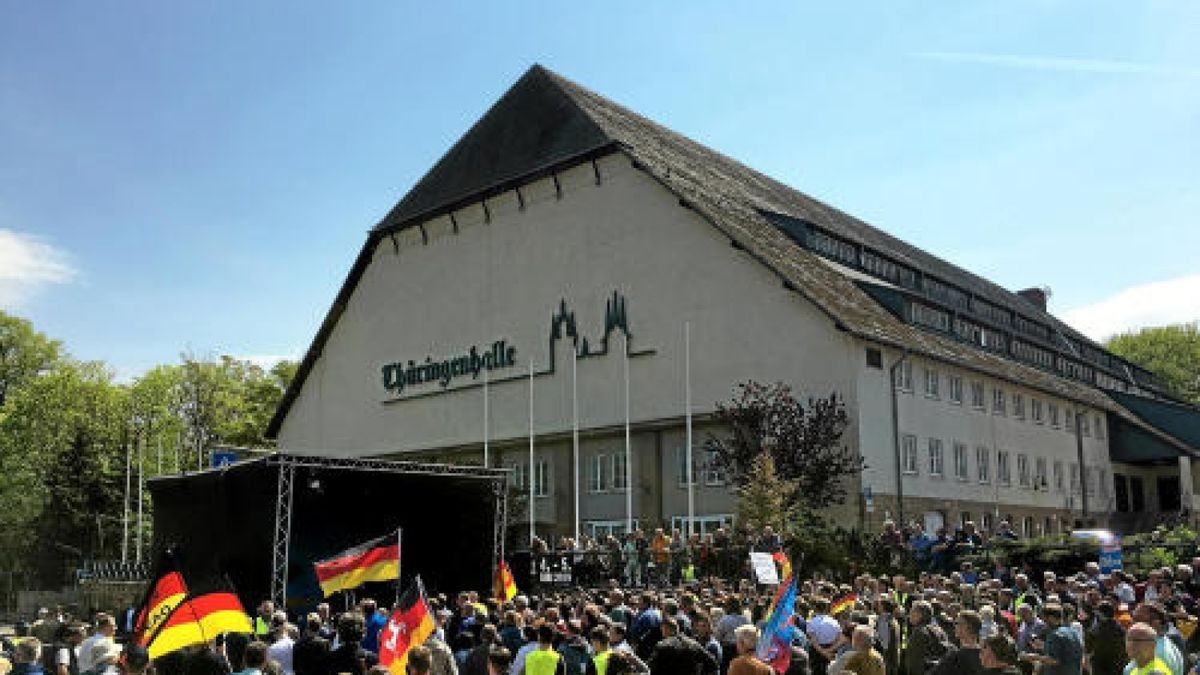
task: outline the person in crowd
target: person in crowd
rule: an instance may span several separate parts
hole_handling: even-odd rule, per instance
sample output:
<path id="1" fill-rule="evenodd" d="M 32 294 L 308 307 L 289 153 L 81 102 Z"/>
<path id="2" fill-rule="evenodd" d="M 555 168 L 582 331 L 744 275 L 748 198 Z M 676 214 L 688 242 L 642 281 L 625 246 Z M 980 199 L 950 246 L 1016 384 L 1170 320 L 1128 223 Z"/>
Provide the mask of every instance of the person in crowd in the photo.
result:
<path id="1" fill-rule="evenodd" d="M 888 595 L 882 595 L 875 600 L 876 617 L 875 624 L 876 629 L 875 640 L 884 659 L 886 672 L 891 673 L 897 673 L 899 668 L 900 646 L 902 636 L 899 622 L 896 617 L 896 608 L 894 598 Z"/>
<path id="2" fill-rule="evenodd" d="M 760 637 L 758 628 L 750 624 L 738 626 L 735 630 L 735 647 L 737 655 L 730 663 L 727 675 L 772 675 L 775 671 L 757 657 L 755 649 Z"/>
<path id="3" fill-rule="evenodd" d="M 590 647 L 583 635 L 583 629 L 581 621 L 577 619 L 570 619 L 565 624 L 566 630 L 557 649 L 563 660 L 565 668 L 569 674 L 578 673 L 583 673 L 592 658 Z"/>
<path id="4" fill-rule="evenodd" d="M 512 653 L 504 646 L 496 645 L 489 652 L 487 662 L 487 675 L 506 675 L 511 667 L 512 663 Z M 436 671 L 431 669 L 431 675 L 436 675 Z"/>
<path id="5" fill-rule="evenodd" d="M 980 635 L 982 628 L 982 619 L 976 611 L 964 610 L 958 613 L 953 625 L 956 648 L 950 649 L 933 670 L 934 675 L 952 675 L 959 673 L 966 675 L 978 675 L 983 669 L 980 659 Z"/>
<path id="6" fill-rule="evenodd" d="M 1155 628 L 1145 623 L 1139 622 L 1132 625 L 1127 632 L 1125 638 L 1125 648 L 1131 659 L 1123 671 L 1127 675 L 1175 675 L 1171 668 L 1158 654 L 1157 646 L 1161 638 Z"/>
<path id="7" fill-rule="evenodd" d="M 555 637 L 554 628 L 548 624 L 543 624 L 537 628 L 537 648 L 529 652 L 525 658 L 522 671 L 526 675 L 567 675 L 564 661 L 560 654 L 554 649 L 554 641 Z"/>
<path id="8" fill-rule="evenodd" d="M 276 611 L 271 620 L 271 629 L 266 642 L 268 646 L 268 659 L 278 665 L 282 675 L 295 675 L 294 670 L 293 656 L 295 641 L 292 636 L 293 627 L 288 623 L 286 611 Z"/>
<path id="9" fill-rule="evenodd" d="M 1085 633 L 1085 650 L 1092 675 L 1120 675 L 1129 659 L 1125 650 L 1125 631 L 1115 619 L 1115 607 L 1111 601 L 1105 600 L 1096 605 L 1096 620 L 1092 628 Z"/>
<path id="10" fill-rule="evenodd" d="M 362 648 L 368 652 L 377 653 L 379 648 L 379 635 L 387 622 L 386 614 L 380 610 L 377 602 L 373 599 L 367 598 L 362 601 L 361 606 L 362 615 L 364 620 L 364 631 L 362 639 Z"/>
<path id="11" fill-rule="evenodd" d="M 61 639 L 56 646 L 56 650 L 54 662 L 56 675 L 80 675 L 79 663 L 80 647 L 85 637 L 85 632 L 82 626 L 75 624 L 64 626 L 61 632 Z"/>
<path id="12" fill-rule="evenodd" d="M 662 620 L 661 626 L 663 637 L 655 646 L 648 662 L 652 675 L 670 675 L 676 673 L 698 673 L 704 675 L 717 675 L 719 665 L 708 651 L 694 640 L 681 633 L 678 623 L 674 618 L 668 617 Z"/>
<path id="13" fill-rule="evenodd" d="M 981 643 L 980 652 L 980 663 L 982 667 L 981 672 L 987 675 L 1019 675 L 1019 671 L 1016 666 L 1018 662 L 1018 654 L 1014 642 L 1007 636 L 999 634 L 986 639 Z"/>
<path id="14" fill-rule="evenodd" d="M 79 649 L 79 671 L 83 673 L 94 669 L 93 648 L 96 643 L 103 641 L 114 641 L 116 630 L 114 618 L 109 613 L 100 612 L 95 615 L 95 626 L 94 633 L 82 642 Z"/>
<path id="15" fill-rule="evenodd" d="M 852 628 L 851 641 L 851 647 L 852 653 L 845 663 L 841 673 L 851 672 L 860 675 L 886 675 L 886 668 L 883 656 L 874 648 L 875 632 L 869 625 L 857 625 Z"/>
<path id="16" fill-rule="evenodd" d="M 698 612 L 693 620 L 693 634 L 696 641 L 702 645 L 713 657 L 715 661 L 719 664 L 723 662 L 723 655 L 721 646 L 714 636 L 711 618 L 707 613 L 702 612 Z"/>
<path id="17" fill-rule="evenodd" d="M 1043 607 L 1042 618 L 1046 625 L 1046 631 L 1042 639 L 1035 639 L 1033 645 L 1035 649 L 1040 646 L 1040 653 L 1031 650 L 1021 655 L 1022 660 L 1035 664 L 1039 675 L 1082 675 L 1083 648 L 1082 641 L 1077 633 L 1065 624 L 1064 607 L 1050 602 Z"/>
<path id="18" fill-rule="evenodd" d="M 408 675 L 430 675 L 432 667 L 432 657 L 430 651 L 422 645 L 416 645 L 408 653 L 406 665 Z"/>
<path id="19" fill-rule="evenodd" d="M 338 646 L 330 652 L 327 661 L 328 672 L 337 674 L 346 673 L 353 675 L 364 675 L 378 660 L 376 654 L 361 647 L 365 629 L 364 615 L 357 611 L 350 611 L 341 615 L 337 622 L 337 634 Z"/>
<path id="20" fill-rule="evenodd" d="M 1153 602 L 1143 602 L 1135 608 L 1132 617 L 1135 622 L 1149 625 L 1155 632 L 1158 637 L 1156 644 L 1156 655 L 1170 670 L 1173 675 L 1183 675 L 1186 669 L 1186 664 L 1177 637 L 1170 634 L 1170 624 L 1168 615 L 1163 607 Z"/>
<path id="21" fill-rule="evenodd" d="M 842 628 L 838 621 L 829 615 L 830 603 L 826 597 L 817 597 L 812 604 L 814 615 L 807 622 L 806 626 L 807 638 L 810 644 L 810 661 L 813 675 L 825 675 L 828 666 L 834 659 L 836 655 L 834 650 L 842 633 Z"/>
<path id="22" fill-rule="evenodd" d="M 257 638 L 264 640 L 269 636 L 271 621 L 275 613 L 275 607 L 273 601 L 265 600 L 260 603 L 257 613 L 252 623 L 253 631 L 253 635 Z"/>
<path id="23" fill-rule="evenodd" d="M 319 613 L 313 612 L 306 616 L 301 637 L 292 645 L 292 667 L 295 675 L 325 675 L 327 663 L 330 652 L 330 641 L 321 635 L 324 631 L 324 622 Z"/>
<path id="24" fill-rule="evenodd" d="M 901 656 L 901 666 L 906 673 L 917 673 L 924 674 L 928 665 L 938 659 L 945 653 L 947 639 L 941 628 L 934 622 L 933 608 L 927 600 L 914 601 L 908 615 L 909 632 L 906 645 Z"/>
<path id="25" fill-rule="evenodd" d="M 34 637 L 28 637 L 14 645 L 13 660 L 11 671 L 12 675 L 46 675 L 40 663 L 41 647 L 40 640 Z"/>
<path id="26" fill-rule="evenodd" d="M 459 671 L 454 655 L 448 644 L 434 633 L 427 638 L 424 645 L 430 651 L 432 663 L 431 668 L 432 675 L 458 675 Z M 510 652 L 510 661 L 513 652 Z"/>

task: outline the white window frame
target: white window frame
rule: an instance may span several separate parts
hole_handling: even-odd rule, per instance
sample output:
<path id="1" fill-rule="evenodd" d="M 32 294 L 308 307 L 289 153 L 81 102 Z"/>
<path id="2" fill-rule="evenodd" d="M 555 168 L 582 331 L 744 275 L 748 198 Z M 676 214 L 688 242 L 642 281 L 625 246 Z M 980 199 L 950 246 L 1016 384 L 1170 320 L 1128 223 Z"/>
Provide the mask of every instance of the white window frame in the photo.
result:
<path id="1" fill-rule="evenodd" d="M 944 476 L 944 461 L 943 444 L 941 439 L 930 437 L 927 443 L 929 463 L 929 475 L 935 477 L 940 477 Z"/>
<path id="2" fill-rule="evenodd" d="M 1056 403 L 1050 402 L 1048 406 L 1049 421 L 1052 428 L 1059 428 L 1060 424 L 1059 407 Z"/>
<path id="3" fill-rule="evenodd" d="M 1031 487 L 1028 456 L 1024 453 L 1017 453 L 1017 463 L 1018 483 L 1020 487 L 1027 488 Z"/>
<path id="4" fill-rule="evenodd" d="M 588 457 L 587 477 L 587 492 L 595 494 L 607 492 L 606 469 L 610 461 L 607 455 L 601 454 L 595 454 Z"/>
<path id="5" fill-rule="evenodd" d="M 551 481 L 551 466 L 548 460 L 543 459 L 535 461 L 534 470 L 534 493 L 535 497 L 543 498 L 549 496 L 549 485 Z"/>
<path id="6" fill-rule="evenodd" d="M 512 464 L 510 467 L 511 471 L 509 481 L 511 487 L 523 493 L 528 490 L 529 467 L 528 463 L 523 463 Z"/>
<path id="7" fill-rule="evenodd" d="M 898 377 L 897 388 L 901 391 L 912 393 L 913 388 L 913 368 L 911 360 L 905 359 L 901 364 L 898 370 Z"/>
<path id="8" fill-rule="evenodd" d="M 1078 463 L 1072 462 L 1070 465 L 1070 487 L 1072 495 L 1080 492 L 1081 484 L 1080 469 Z"/>
<path id="9" fill-rule="evenodd" d="M 910 434 L 904 434 L 902 437 L 902 469 L 904 474 L 914 475 L 918 474 L 919 470 L 917 454 L 917 436 Z"/>
<path id="10" fill-rule="evenodd" d="M 955 475 L 958 480 L 965 482 L 969 480 L 969 466 L 968 449 L 966 444 L 961 442 L 955 441 L 953 445 Z"/>
<path id="11" fill-rule="evenodd" d="M 1013 416 L 1018 419 L 1025 419 L 1024 395 L 1018 392 L 1013 392 L 1012 397 L 1012 402 Z"/>
<path id="12" fill-rule="evenodd" d="M 1078 415 L 1081 433 L 1085 438 L 1091 436 L 1090 416 L 1086 412 Z"/>
<path id="13" fill-rule="evenodd" d="M 924 369 L 924 393 L 926 398 L 935 399 L 940 398 L 940 372 L 935 368 L 928 367 Z"/>
<path id="14" fill-rule="evenodd" d="M 610 457 L 610 490 L 616 492 L 625 492 L 627 488 L 626 479 L 626 455 L 622 452 L 615 452 Z"/>
<path id="15" fill-rule="evenodd" d="M 1030 402 L 1031 415 L 1033 420 L 1036 424 L 1044 424 L 1044 419 L 1043 408 L 1041 399 L 1031 397 Z"/>
<path id="16" fill-rule="evenodd" d="M 998 415 L 1006 415 L 1006 393 L 1001 387 L 995 387 L 993 390 L 992 413 Z"/>
<path id="17" fill-rule="evenodd" d="M 732 527 L 735 515 L 727 513 L 716 514 L 696 515 L 693 520 L 694 532 L 702 537 L 714 531 L 720 527 Z M 686 533 L 687 514 L 671 516 L 671 526 L 672 530 L 678 529 L 681 533 Z"/>
<path id="18" fill-rule="evenodd" d="M 963 380 L 961 376 L 957 375 L 951 375 L 948 377 L 949 383 L 949 399 L 952 404 L 961 405 L 963 398 Z"/>
<path id="19" fill-rule="evenodd" d="M 982 381 L 971 381 L 972 403 L 972 407 L 979 410 L 986 410 L 986 387 Z"/>
<path id="20" fill-rule="evenodd" d="M 1000 485 L 1011 486 L 1012 482 L 1010 459 L 1010 453 L 1006 450 L 999 450 L 997 453 L 997 479 Z"/>
<path id="21" fill-rule="evenodd" d="M 1047 460 L 1043 457 L 1036 457 L 1034 464 L 1034 488 L 1039 489 L 1048 488 L 1047 473 Z"/>
<path id="22" fill-rule="evenodd" d="M 712 487 L 724 486 L 727 482 L 727 476 L 725 470 L 721 468 L 717 461 L 718 453 L 714 450 L 706 449 L 702 451 L 704 454 L 703 471 L 704 485 Z"/>
<path id="23" fill-rule="evenodd" d="M 977 468 L 977 479 L 980 484 L 989 484 L 991 480 L 990 463 L 991 449 L 984 446 L 979 446 L 976 448 Z"/>
<path id="24" fill-rule="evenodd" d="M 626 532 L 626 520 L 600 520 L 584 521 L 583 525 L 589 537 L 595 539 L 608 536 L 623 536 Z M 636 530 L 640 525 L 638 519 L 633 519 L 633 526 Z"/>
<path id="25" fill-rule="evenodd" d="M 1053 464 L 1054 489 L 1058 492 L 1063 492 L 1065 488 L 1065 475 L 1063 462 L 1060 460 L 1056 460 Z"/>
<path id="26" fill-rule="evenodd" d="M 1069 434 L 1075 434 L 1075 411 L 1070 407 L 1064 407 L 1064 415 L 1063 426 L 1065 431 Z"/>

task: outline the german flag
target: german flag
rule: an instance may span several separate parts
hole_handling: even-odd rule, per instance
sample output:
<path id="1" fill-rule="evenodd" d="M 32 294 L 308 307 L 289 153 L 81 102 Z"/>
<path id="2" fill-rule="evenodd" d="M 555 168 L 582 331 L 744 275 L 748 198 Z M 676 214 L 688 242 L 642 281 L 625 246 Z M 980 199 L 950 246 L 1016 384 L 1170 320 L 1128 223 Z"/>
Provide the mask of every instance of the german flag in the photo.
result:
<path id="1" fill-rule="evenodd" d="M 494 595 L 499 601 L 504 602 L 511 600 L 515 597 L 518 591 L 512 574 L 505 561 L 501 560 L 498 565 L 494 578 Z"/>
<path id="2" fill-rule="evenodd" d="M 314 569 L 321 588 L 326 597 L 338 591 L 356 588 L 366 582 L 394 580 L 399 578 L 399 559 L 400 555 L 399 532 L 393 533 L 365 543 L 338 554 L 331 558 L 315 563 Z"/>
<path id="3" fill-rule="evenodd" d="M 188 646 L 210 642 L 223 632 L 252 633 L 253 629 L 248 616 L 237 596 L 229 590 L 215 590 L 211 592 L 188 597 L 175 608 L 149 640 L 146 646 L 150 658 L 155 659 Z"/>
<path id="4" fill-rule="evenodd" d="M 379 636 L 379 663 L 389 668 L 393 675 L 406 675 L 406 667 L 409 650 L 413 647 L 423 644 L 435 630 L 434 618 L 425 600 L 423 586 L 418 576 L 410 588 L 406 590 Z"/>
<path id="5" fill-rule="evenodd" d="M 853 608 L 858 599 L 856 594 L 851 593 L 842 597 L 833 603 L 832 603 L 829 615 L 831 616 L 835 616 L 842 612 Z"/>
<path id="6" fill-rule="evenodd" d="M 156 568 L 156 573 L 143 598 L 134 626 L 133 639 L 135 644 L 145 647 L 150 639 L 175 608 L 186 598 L 188 590 L 171 550 L 164 550 L 160 555 Z"/>

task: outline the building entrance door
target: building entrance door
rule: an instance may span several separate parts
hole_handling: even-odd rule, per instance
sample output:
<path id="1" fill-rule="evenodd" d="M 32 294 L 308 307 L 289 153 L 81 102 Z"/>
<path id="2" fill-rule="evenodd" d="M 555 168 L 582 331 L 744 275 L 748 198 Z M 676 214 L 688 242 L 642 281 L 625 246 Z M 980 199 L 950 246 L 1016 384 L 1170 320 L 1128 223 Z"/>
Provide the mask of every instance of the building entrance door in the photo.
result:
<path id="1" fill-rule="evenodd" d="M 927 511 L 923 517 L 923 525 L 926 533 L 932 536 L 936 534 L 937 530 L 945 525 L 945 516 L 939 511 Z"/>

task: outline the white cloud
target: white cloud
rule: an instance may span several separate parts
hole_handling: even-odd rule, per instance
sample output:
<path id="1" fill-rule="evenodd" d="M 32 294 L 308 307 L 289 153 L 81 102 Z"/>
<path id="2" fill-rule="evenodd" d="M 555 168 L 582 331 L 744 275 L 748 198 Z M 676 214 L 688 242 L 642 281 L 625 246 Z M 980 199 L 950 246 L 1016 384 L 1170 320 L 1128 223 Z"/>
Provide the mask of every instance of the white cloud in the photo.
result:
<path id="1" fill-rule="evenodd" d="M 1098 302 L 1067 311 L 1062 316 L 1063 320 L 1093 339 L 1100 341 L 1122 332 L 1148 327 L 1192 322 L 1200 319 L 1200 274 L 1197 274 L 1128 288 Z"/>
<path id="2" fill-rule="evenodd" d="M 8 229 L 0 228 L 0 308 L 10 308 L 18 306 L 34 292 L 45 285 L 67 283 L 77 275 L 67 254 L 33 235 Z"/>
<path id="3" fill-rule="evenodd" d="M 935 51 L 916 53 L 917 57 L 959 63 L 968 63 L 1004 67 L 1071 72 L 1084 72 L 1114 74 L 1142 74 L 1193 77 L 1200 76 L 1200 69 L 1190 68 L 1170 65 L 1114 60 L 1031 55 L 975 53 L 967 52 L 945 52 Z"/>

